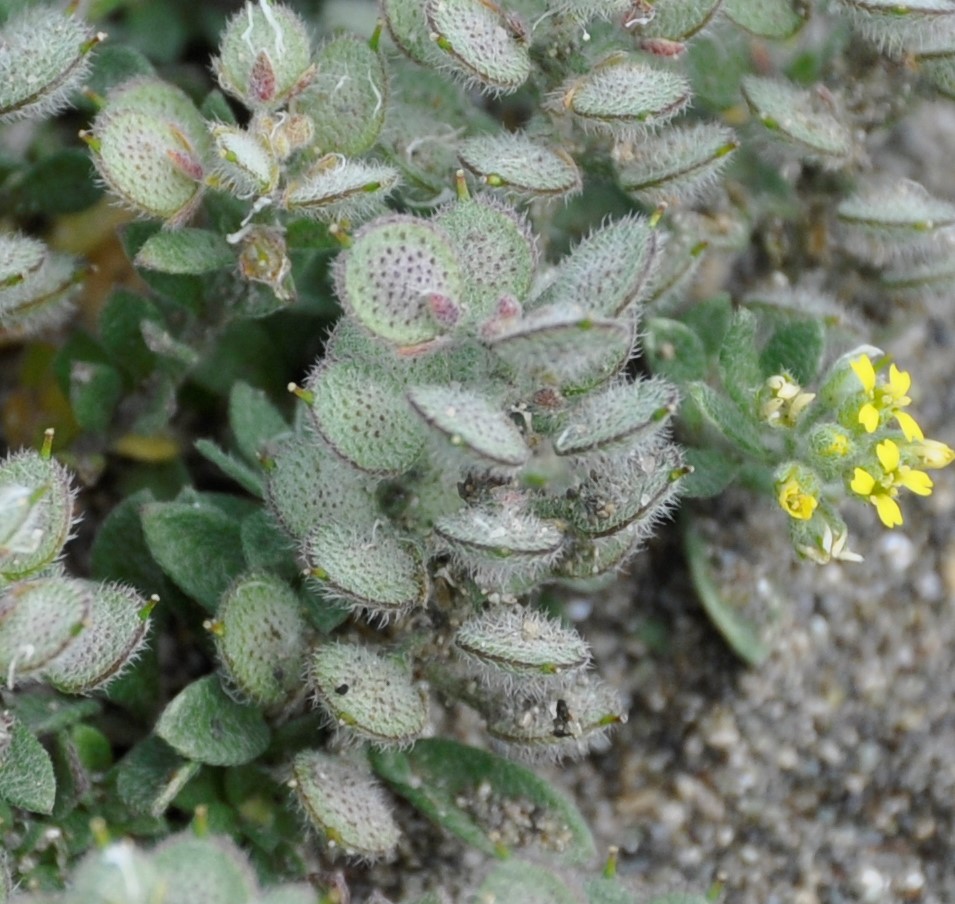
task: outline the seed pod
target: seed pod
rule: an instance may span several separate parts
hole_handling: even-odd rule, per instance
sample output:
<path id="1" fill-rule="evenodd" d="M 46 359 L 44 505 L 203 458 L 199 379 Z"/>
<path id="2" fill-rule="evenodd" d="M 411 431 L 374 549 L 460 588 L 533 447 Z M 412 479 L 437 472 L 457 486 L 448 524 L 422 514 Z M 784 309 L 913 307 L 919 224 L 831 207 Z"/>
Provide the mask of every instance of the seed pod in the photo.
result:
<path id="1" fill-rule="evenodd" d="M 499 589 L 500 585 L 513 581 L 525 581 L 541 574 L 558 558 L 565 536 L 555 522 L 545 521 L 517 506 L 500 505 L 496 507 L 465 508 L 436 519 L 434 529 L 438 545 L 449 552 L 462 567 L 483 587 Z"/>
<path id="2" fill-rule="evenodd" d="M 149 627 L 148 610 L 150 605 L 133 588 L 123 585 L 83 581 L 92 598 L 92 606 L 87 622 L 69 645 L 43 669 L 43 675 L 51 684 L 68 693 L 86 693 L 104 687 L 131 664 L 145 643 Z"/>
<path id="3" fill-rule="evenodd" d="M 108 96 L 106 104 L 98 114 L 86 139 L 90 145 L 94 164 L 109 189 L 125 205 L 139 215 L 164 219 L 169 226 L 182 225 L 193 212 L 201 199 L 202 184 L 211 155 L 211 144 L 203 118 L 184 92 L 174 86 L 153 78 L 143 78 L 127 82 Z"/>
<path id="4" fill-rule="evenodd" d="M 366 218 L 381 208 L 385 198 L 399 183 L 399 173 L 390 166 L 362 161 L 348 161 L 336 155 L 321 159 L 303 175 L 290 183 L 283 194 L 282 203 L 286 209 L 322 221 L 345 219 L 352 222 Z"/>
<path id="5" fill-rule="evenodd" d="M 51 576 L 16 583 L 5 589 L 0 596 L 0 672 L 11 687 L 16 678 L 33 678 L 70 644 L 88 625 L 93 604 L 91 587 L 85 582 L 61 576 Z"/>
<path id="6" fill-rule="evenodd" d="M 511 208 L 490 198 L 485 197 L 455 202 L 438 210 L 433 220 L 449 238 L 457 252 L 465 287 L 461 306 L 463 323 L 470 324 L 481 321 L 491 314 L 502 295 L 523 299 L 530 288 L 538 258 L 536 242 L 526 220 Z"/>
<path id="7" fill-rule="evenodd" d="M 536 760 L 559 760 L 565 757 L 577 758 L 606 743 L 606 736 L 613 726 L 628 721 L 617 691 L 599 679 L 581 674 L 572 686 L 563 688 L 547 700 L 512 698 L 502 702 L 502 708 L 487 723 L 488 734 L 510 754 Z"/>
<path id="8" fill-rule="evenodd" d="M 299 610 L 299 600 L 291 588 L 278 578 L 265 574 L 250 574 L 242 577 L 231 587 L 219 603 L 213 628 L 217 653 L 231 683 L 248 699 L 264 706 L 279 705 L 288 699 L 299 686 L 305 654 L 305 624 Z"/>
<path id="9" fill-rule="evenodd" d="M 552 149 L 532 140 L 522 133 L 505 133 L 475 136 L 462 141 L 458 149 L 458 157 L 466 168 L 482 178 L 487 185 L 521 195 L 566 196 L 578 192 L 582 187 L 581 174 L 572 157 L 562 149 Z"/>
<path id="10" fill-rule="evenodd" d="M 45 4 L 27 4 L 7 21 L 0 30 L 0 122 L 26 118 L 50 117 L 68 105 L 71 94 L 83 84 L 90 67 L 90 52 L 104 36 L 94 34 L 87 24 L 77 17 Z"/>
<path id="11" fill-rule="evenodd" d="M 0 235 L 0 327 L 10 335 L 28 336 L 61 323 L 68 317 L 72 307 L 70 303 L 71 297 L 79 287 L 74 259 L 70 256 L 49 250 L 42 242 L 20 234 Z"/>
<path id="12" fill-rule="evenodd" d="M 51 457 L 32 450 L 22 450 L 0 461 L 0 578 L 11 582 L 39 572 L 58 557 L 69 535 L 73 520 L 74 492 L 68 471 Z"/>
<path id="13" fill-rule="evenodd" d="M 315 751 L 304 751 L 296 755 L 292 763 L 293 789 L 309 819 L 325 838 L 330 850 L 340 849 L 345 855 L 370 860 L 390 857 L 401 835 L 384 794 L 366 771 L 343 759 Z"/>
<path id="14" fill-rule="evenodd" d="M 286 532 L 297 539 L 302 539 L 319 524 L 336 521 L 371 526 L 379 515 L 374 499 L 354 470 L 328 453 L 311 438 L 297 436 L 284 439 L 271 454 L 267 475 L 266 496 L 269 508 Z"/>
<path id="15" fill-rule="evenodd" d="M 644 141 L 618 148 L 616 154 L 618 180 L 622 188 L 651 205 L 686 203 L 701 198 L 716 183 L 719 173 L 739 144 L 730 128 L 710 123 L 699 123 L 689 126 L 674 126 L 657 135 L 650 136 Z"/>
<path id="16" fill-rule="evenodd" d="M 388 105 L 388 82 L 382 56 L 364 41 L 352 35 L 343 35 L 326 42 L 316 56 L 317 75 L 307 89 L 293 101 L 293 109 L 308 116 L 314 124 L 313 146 L 321 152 L 355 157 L 365 153 L 374 146 L 384 126 Z"/>
<path id="17" fill-rule="evenodd" d="M 529 310 L 551 305 L 558 309 L 580 304 L 581 299 L 587 299 L 587 311 L 601 317 L 616 317 L 626 312 L 637 315 L 661 256 L 662 242 L 658 231 L 650 220 L 637 216 L 627 216 L 592 232 L 574 247 L 547 276 L 546 283 L 536 291 L 526 305 Z"/>
<path id="18" fill-rule="evenodd" d="M 364 646 L 353 644 L 332 643 L 319 646 L 309 662 L 309 679 L 319 704 L 346 736 L 351 735 L 382 747 L 409 745 L 425 731 L 428 715 L 426 699 L 413 682 L 410 670 L 396 659 L 380 656 Z"/>
<path id="19" fill-rule="evenodd" d="M 220 43 L 220 55 L 213 60 L 213 69 L 222 88 L 253 110 L 279 108 L 304 89 L 314 76 L 315 69 L 311 60 L 312 55 L 308 31 L 303 21 L 288 7 L 272 2 L 248 3 L 228 21 Z"/>
<path id="20" fill-rule="evenodd" d="M 794 145 L 811 159 L 829 166 L 838 166 L 848 158 L 852 150 L 852 137 L 850 131 L 835 114 L 828 103 L 822 100 L 820 94 L 799 89 L 783 80 L 749 75 L 742 79 L 741 90 L 751 110 L 767 128 L 784 140 Z"/>
<path id="21" fill-rule="evenodd" d="M 446 331 L 433 315 L 429 300 L 436 296 L 454 300 L 462 297 L 463 279 L 454 248 L 436 226 L 411 216 L 395 215 L 380 219 L 366 226 L 356 234 L 353 245 L 337 258 L 334 266 L 337 294 L 346 311 L 371 333 L 402 349 L 411 349 L 428 344 Z"/>
<path id="22" fill-rule="evenodd" d="M 163 888 L 162 899 L 170 902 L 201 901 L 205 904 L 251 904 L 258 901 L 256 876 L 246 857 L 227 835 L 198 836 L 191 830 L 166 839 L 155 848 L 151 855 L 151 862 L 160 875 Z"/>
<path id="23" fill-rule="evenodd" d="M 455 647 L 469 663 L 477 665 L 487 681 L 500 683 L 514 677 L 520 678 L 522 683 L 569 674 L 586 668 L 591 658 L 589 646 L 575 631 L 533 609 L 517 607 L 507 608 L 496 607 L 465 622 L 454 635 Z"/>
<path id="24" fill-rule="evenodd" d="M 586 128 L 609 134 L 619 140 L 640 136 L 649 128 L 665 124 L 689 105 L 691 94 L 689 83 L 681 76 L 668 70 L 658 69 L 625 54 L 616 54 L 595 65 L 587 74 L 569 81 L 559 88 L 552 105 L 559 112 L 568 112 Z"/>
<path id="25" fill-rule="evenodd" d="M 557 455 L 580 457 L 599 455 L 613 457 L 631 454 L 639 444 L 651 440 L 667 426 L 679 403 L 679 396 L 675 386 L 660 380 L 642 380 L 633 382 L 615 384 L 599 392 L 584 396 L 560 421 L 560 425 L 553 439 L 553 448 Z"/>
<path id="26" fill-rule="evenodd" d="M 523 26 L 507 14 L 492 0 L 426 0 L 425 12 L 432 37 L 451 71 L 462 76 L 468 83 L 494 94 L 510 93 L 518 89 L 530 76 L 531 61 Z"/>
<path id="27" fill-rule="evenodd" d="M 357 609 L 364 608 L 384 619 L 425 603 L 429 592 L 428 574 L 420 553 L 416 547 L 385 527 L 376 526 L 367 534 L 346 523 L 321 524 L 307 536 L 302 552 L 322 593 Z"/>
<path id="28" fill-rule="evenodd" d="M 407 395 L 413 409 L 438 436 L 481 466 L 512 469 L 521 467 L 530 458 L 530 451 L 520 431 L 494 400 L 469 389 L 452 386 L 426 386 L 412 388 Z"/>
<path id="29" fill-rule="evenodd" d="M 398 382 L 381 370 L 375 370 L 361 363 L 331 362 L 317 367 L 309 377 L 305 387 L 313 397 L 308 411 L 314 426 L 321 436 L 342 459 L 361 471 L 378 476 L 398 475 L 410 469 L 422 453 L 425 438 L 422 426 L 411 409 Z"/>

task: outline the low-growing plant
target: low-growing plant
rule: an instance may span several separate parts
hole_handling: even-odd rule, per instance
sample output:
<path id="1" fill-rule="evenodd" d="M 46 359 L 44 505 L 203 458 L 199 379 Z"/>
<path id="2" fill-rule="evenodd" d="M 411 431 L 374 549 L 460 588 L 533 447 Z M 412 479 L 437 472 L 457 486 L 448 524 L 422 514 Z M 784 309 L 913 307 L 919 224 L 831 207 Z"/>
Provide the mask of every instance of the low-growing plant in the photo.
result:
<path id="1" fill-rule="evenodd" d="M 847 312 L 878 296 L 904 304 L 949 289 L 953 206 L 911 181 L 882 179 L 869 160 L 869 144 L 907 112 L 899 91 L 951 94 L 955 9 L 936 2 L 731 0 L 381 0 L 381 6 L 324 4 L 318 16 L 269 0 L 245 3 L 201 32 L 172 0 L 143 7 L 124 2 L 75 5 L 0 3 L 0 123 L 31 122 L 0 160 L 0 189 L 10 208 L 0 234 L 0 328 L 4 342 L 22 348 L 22 379 L 5 416 L 14 451 L 0 464 L 0 668 L 5 680 L 0 738 L 0 817 L 10 854 L 0 895 L 26 901 L 346 901 L 342 877 L 304 882 L 319 866 L 400 858 L 414 811 L 493 860 L 521 853 L 474 876 L 430 876 L 431 901 L 633 901 L 612 859 L 600 877 L 593 838 L 574 802 L 522 763 L 584 756 L 627 719 L 627 706 L 562 610 L 563 591 L 592 593 L 616 579 L 683 499 L 714 497 L 735 481 L 762 491 L 788 522 L 795 554 L 819 563 L 858 561 L 841 508 L 861 502 L 889 529 L 903 524 L 902 490 L 925 496 L 955 452 L 924 434 L 912 412 L 911 379 Z M 682 522 L 690 571 L 708 613 L 742 658 L 757 662 L 766 649 L 711 581 L 689 506 Z M 154 67 L 149 29 L 165 22 L 201 42 L 221 28 L 208 84 L 194 68 Z M 104 509 L 67 566 L 61 556 L 76 523 L 74 481 L 60 459 L 70 462 Z M 481 745 L 461 743 L 453 716 L 467 707 L 481 718 Z M 79 106 L 85 152 L 70 138 L 62 109 Z M 361 23 L 351 32 L 328 24 L 346 10 Z"/>

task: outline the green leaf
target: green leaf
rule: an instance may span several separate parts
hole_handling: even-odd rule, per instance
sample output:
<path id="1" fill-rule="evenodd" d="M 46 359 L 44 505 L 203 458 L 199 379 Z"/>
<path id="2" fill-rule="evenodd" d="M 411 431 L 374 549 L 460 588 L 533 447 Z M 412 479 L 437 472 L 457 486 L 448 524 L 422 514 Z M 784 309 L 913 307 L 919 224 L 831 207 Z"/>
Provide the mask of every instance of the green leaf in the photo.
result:
<path id="1" fill-rule="evenodd" d="M 652 372 L 679 383 L 702 379 L 706 373 L 707 353 L 699 334 L 679 321 L 658 317 L 647 320 L 643 348 Z"/>
<path id="2" fill-rule="evenodd" d="M 196 449 L 202 456 L 215 465 L 224 473 L 253 495 L 261 498 L 264 494 L 262 474 L 252 468 L 244 461 L 226 451 L 214 442 L 204 438 L 199 438 L 194 444 Z"/>
<path id="3" fill-rule="evenodd" d="M 51 814 L 55 800 L 56 785 L 52 760 L 41 744 L 19 720 L 8 714 L 0 714 L 0 733 L 9 732 L 10 742 L 0 761 L 0 798 L 15 806 L 37 813 Z"/>
<path id="4" fill-rule="evenodd" d="M 693 468 L 692 472 L 681 480 L 681 495 L 690 498 L 707 498 L 718 495 L 734 480 L 740 466 L 718 449 L 689 448 L 684 450 L 684 459 L 687 465 Z"/>
<path id="5" fill-rule="evenodd" d="M 147 239 L 136 255 L 134 262 L 135 266 L 176 274 L 199 274 L 235 265 L 236 250 L 218 233 L 196 228 L 184 228 L 179 230 L 161 231 Z"/>
<path id="6" fill-rule="evenodd" d="M 136 293 L 121 288 L 111 293 L 99 316 L 99 337 L 113 364 L 121 368 L 136 382 L 145 379 L 155 367 L 156 357 L 143 339 L 142 324 L 146 319 L 164 327 L 164 320 L 158 307 L 150 300 Z"/>
<path id="7" fill-rule="evenodd" d="M 270 730 L 256 707 L 237 703 L 224 692 L 216 675 L 209 675 L 195 681 L 182 690 L 165 708 L 155 727 L 155 734 L 186 758 L 211 765 L 226 766 L 240 765 L 256 758 L 268 748 Z"/>
<path id="8" fill-rule="evenodd" d="M 764 641 L 756 625 L 744 617 L 741 613 L 723 593 L 718 585 L 708 559 L 709 553 L 705 541 L 687 520 L 684 526 L 684 548 L 694 586 L 707 615 L 735 653 L 748 665 L 759 665 L 769 655 L 770 649 Z"/>
<path id="9" fill-rule="evenodd" d="M 717 356 L 733 317 L 732 303 L 728 294 L 720 294 L 695 303 L 682 317 L 682 322 L 698 334 L 708 355 Z"/>
<path id="10" fill-rule="evenodd" d="M 76 149 L 64 149 L 45 157 L 27 169 L 18 183 L 13 194 L 16 205 L 22 213 L 49 216 L 82 211 L 94 204 L 103 193 L 97 184 L 94 171 L 86 152 Z"/>
<path id="11" fill-rule="evenodd" d="M 185 592 L 199 602 L 209 611 L 214 611 L 221 595 L 245 566 L 241 542 L 240 522 L 212 505 L 171 502 L 146 504 L 142 509 L 143 532 L 151 554 L 169 577 Z"/>
<path id="12" fill-rule="evenodd" d="M 704 383 L 695 381 L 686 385 L 688 394 L 705 418 L 733 443 L 749 454 L 761 459 L 765 457 L 765 451 L 760 433 L 756 425 L 750 417 L 743 414 L 739 408 L 723 396 Z"/>
<path id="13" fill-rule="evenodd" d="M 135 814 L 148 814 L 156 818 L 161 817 L 178 793 L 200 768 L 200 763 L 183 758 L 164 741 L 151 734 L 134 746 L 118 764 L 115 771 L 117 791 L 123 803 Z"/>
<path id="14" fill-rule="evenodd" d="M 570 887 L 550 869 L 540 865 L 514 859 L 496 865 L 482 883 L 477 892 L 477 899 L 492 901 L 496 904 L 580 904 L 579 889 Z"/>
<path id="15" fill-rule="evenodd" d="M 797 9 L 797 4 L 789 0 L 725 0 L 723 8 L 728 17 L 745 30 L 758 36 L 779 39 L 789 37 L 801 28 L 808 18 L 808 7 L 803 11 Z"/>
<path id="16" fill-rule="evenodd" d="M 118 503 L 101 524 L 94 540 L 91 555 L 91 569 L 93 577 L 99 580 L 113 580 L 131 584 L 147 595 L 154 593 L 162 594 L 166 579 L 150 554 L 143 532 L 140 516 L 140 507 L 156 500 L 149 490 L 141 490 Z"/>
<path id="17" fill-rule="evenodd" d="M 265 443 L 289 429 L 286 421 L 264 391 L 251 386 L 243 381 L 234 383 L 229 395 L 229 422 L 239 450 L 250 463 L 258 464 L 260 451 Z"/>
<path id="18" fill-rule="evenodd" d="M 757 354 L 757 318 L 751 311 L 742 308 L 737 310 L 722 343 L 719 360 L 721 380 L 728 394 L 744 412 L 752 411 L 755 394 L 762 384 L 764 379 Z"/>
<path id="19" fill-rule="evenodd" d="M 806 385 L 812 382 L 817 376 L 824 349 L 825 333 L 822 323 L 816 320 L 798 320 L 778 326 L 760 357 L 760 363 L 764 374 L 771 375 L 788 371 L 799 384 Z"/>
<path id="20" fill-rule="evenodd" d="M 531 825 L 525 828 L 525 838 L 546 848 L 547 837 L 565 834 L 568 840 L 558 853 L 560 859 L 575 863 L 587 862 L 595 853 L 593 838 L 583 818 L 570 801 L 554 789 L 552 785 L 526 768 L 485 751 L 445 739 L 422 739 L 409 751 L 372 752 L 372 767 L 396 791 L 437 824 L 488 854 L 507 857 L 508 850 L 500 843 L 489 837 L 490 824 L 482 825 L 481 813 L 514 806 L 536 814 L 534 819 L 549 826 L 546 832 Z"/>

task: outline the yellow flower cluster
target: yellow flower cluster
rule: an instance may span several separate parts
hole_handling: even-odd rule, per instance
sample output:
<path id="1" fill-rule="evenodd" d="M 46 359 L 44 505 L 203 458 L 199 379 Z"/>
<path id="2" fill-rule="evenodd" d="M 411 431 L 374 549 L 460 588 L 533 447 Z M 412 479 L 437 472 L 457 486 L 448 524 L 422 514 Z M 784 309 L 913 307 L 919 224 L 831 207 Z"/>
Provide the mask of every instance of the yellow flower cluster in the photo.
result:
<path id="1" fill-rule="evenodd" d="M 856 560 L 860 558 L 846 548 L 847 529 L 836 511 L 823 496 L 823 485 L 838 482 L 874 507 L 883 525 L 891 528 L 904 523 L 898 497 L 903 489 L 924 497 L 931 493 L 935 485 L 926 470 L 942 468 L 955 461 L 955 451 L 943 442 L 925 438 L 921 427 L 906 409 L 910 404 L 911 375 L 892 364 L 876 366 L 867 353 L 849 358 L 841 373 L 855 375 L 839 378 L 839 366 L 830 385 L 839 388 L 822 391 L 828 405 L 838 408 L 838 423 L 825 419 L 825 411 L 812 404 L 814 397 L 785 375 L 772 376 L 763 386 L 758 403 L 759 417 L 774 427 L 789 427 L 789 452 L 795 456 L 776 470 L 775 492 L 779 506 L 790 516 L 794 542 L 802 554 L 821 562 L 833 559 Z"/>
<path id="2" fill-rule="evenodd" d="M 868 355 L 862 354 L 849 363 L 862 387 L 862 401 L 857 414 L 858 423 L 869 435 L 894 420 L 906 440 L 901 446 L 894 439 L 886 438 L 875 446 L 875 460 L 867 467 L 855 467 L 849 485 L 850 490 L 874 505 L 881 521 L 887 527 L 896 527 L 904 522 L 897 500 L 900 489 L 904 488 L 924 497 L 931 493 L 934 485 L 928 474 L 913 465 L 929 468 L 943 468 L 955 460 L 955 451 L 939 441 L 925 439 L 921 428 L 912 415 L 902 409 L 912 404 L 908 393 L 912 382 L 908 372 L 899 370 L 894 363 L 890 365 L 887 379 L 879 381 L 874 365 Z"/>

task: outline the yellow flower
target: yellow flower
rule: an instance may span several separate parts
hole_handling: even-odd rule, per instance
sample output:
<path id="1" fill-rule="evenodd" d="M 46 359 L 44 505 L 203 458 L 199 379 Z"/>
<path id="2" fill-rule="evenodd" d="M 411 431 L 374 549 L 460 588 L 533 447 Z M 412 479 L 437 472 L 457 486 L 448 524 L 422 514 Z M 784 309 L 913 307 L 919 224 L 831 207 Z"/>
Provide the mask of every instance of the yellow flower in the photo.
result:
<path id="1" fill-rule="evenodd" d="M 906 439 L 910 441 L 923 439 L 922 430 L 912 416 L 901 409 L 911 404 L 911 399 L 907 394 L 911 386 L 911 378 L 909 373 L 898 369 L 894 363 L 890 365 L 887 383 L 878 383 L 875 369 L 868 355 L 864 354 L 850 362 L 851 367 L 862 386 L 866 399 L 858 411 L 858 421 L 868 433 L 873 433 L 879 427 L 884 415 L 895 418 Z"/>
<path id="2" fill-rule="evenodd" d="M 940 441 L 928 439 L 923 440 L 910 444 L 907 451 L 911 453 L 915 459 L 923 468 L 938 469 L 945 467 L 955 459 L 955 450 Z"/>
<path id="3" fill-rule="evenodd" d="M 810 520 L 818 504 L 818 493 L 800 481 L 798 471 L 793 467 L 785 477 L 776 483 L 777 499 L 780 506 L 790 517 L 800 520 Z"/>
<path id="4" fill-rule="evenodd" d="M 875 506 L 881 521 L 887 528 L 903 524 L 901 510 L 896 500 L 900 488 L 905 488 L 919 495 L 926 496 L 930 494 L 934 485 L 929 475 L 902 463 L 900 449 L 894 441 L 887 439 L 877 445 L 876 452 L 882 473 L 878 476 L 863 468 L 856 467 L 850 485 L 851 491 L 863 497 Z"/>
<path id="5" fill-rule="evenodd" d="M 806 407 L 814 400 L 816 394 L 804 392 L 799 384 L 794 381 L 786 374 L 778 374 L 770 377 L 765 381 L 761 394 L 760 415 L 769 425 L 775 427 L 779 426 L 792 427 Z"/>

